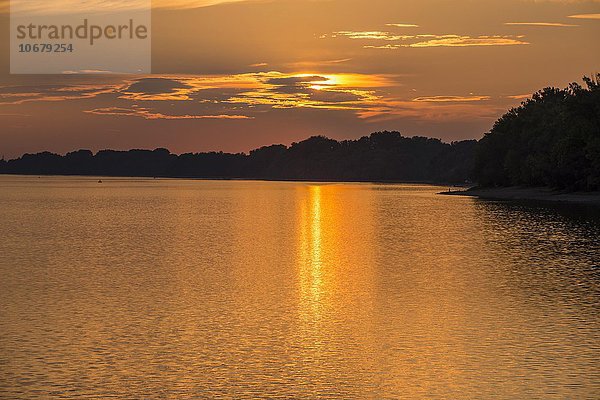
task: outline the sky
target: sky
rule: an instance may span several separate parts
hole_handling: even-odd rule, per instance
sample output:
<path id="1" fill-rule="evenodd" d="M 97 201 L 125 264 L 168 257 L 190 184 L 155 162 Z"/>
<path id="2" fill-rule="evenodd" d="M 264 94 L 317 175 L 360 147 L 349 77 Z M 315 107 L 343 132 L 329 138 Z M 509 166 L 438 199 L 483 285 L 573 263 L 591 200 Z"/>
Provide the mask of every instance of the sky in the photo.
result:
<path id="1" fill-rule="evenodd" d="M 83 148 L 94 150 L 166 147 L 176 153 L 219 150 L 238 152 L 276 143 L 290 144 L 318 134 L 337 139 L 355 139 L 379 130 L 396 130 L 407 136 L 427 136 L 449 141 L 481 138 L 498 117 L 542 87 L 563 86 L 600 71 L 600 1 L 546 0 L 246 0 L 228 2 L 213 0 L 154 0 L 152 18 L 152 75 L 77 74 L 47 75 L 9 75 L 9 19 L 6 0 L 0 0 L 0 155 L 9 158 L 45 150 L 62 153 Z M 123 1 L 105 0 L 106 8 L 123 7 Z M 69 8 L 86 3 L 72 0 L 57 0 Z M 31 5 L 43 14 L 45 1 L 34 0 Z M 135 8 L 138 0 L 127 3 Z"/>

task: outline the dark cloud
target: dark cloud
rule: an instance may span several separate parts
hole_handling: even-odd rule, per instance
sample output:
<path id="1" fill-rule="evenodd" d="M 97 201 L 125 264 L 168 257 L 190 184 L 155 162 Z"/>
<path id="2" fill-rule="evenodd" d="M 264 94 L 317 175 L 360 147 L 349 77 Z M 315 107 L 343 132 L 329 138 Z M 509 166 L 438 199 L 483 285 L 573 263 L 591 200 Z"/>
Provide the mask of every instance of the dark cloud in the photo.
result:
<path id="1" fill-rule="evenodd" d="M 190 95 L 191 98 L 200 102 L 212 102 L 216 103 L 225 102 L 232 97 L 237 96 L 246 91 L 248 89 L 238 88 L 212 88 L 208 89 L 197 89 L 194 93 Z"/>
<path id="2" fill-rule="evenodd" d="M 328 80 L 328 78 L 321 76 L 315 75 L 313 76 L 295 76 L 291 77 L 271 78 L 266 80 L 266 83 L 273 85 L 290 86 L 296 86 L 306 84 L 313 82 L 323 82 Z"/>
<path id="3" fill-rule="evenodd" d="M 314 101 L 329 103 L 344 102 L 356 102 L 361 100 L 363 97 L 355 93 L 346 91 L 324 90 L 311 90 L 310 95 L 310 99 Z"/>
<path id="4" fill-rule="evenodd" d="M 327 77 L 316 75 L 311 76 L 296 76 L 272 78 L 265 80 L 265 83 L 274 86 L 269 90 L 274 93 L 291 94 L 311 94 L 313 90 L 309 87 L 317 82 L 322 84 L 328 81 Z"/>
<path id="5" fill-rule="evenodd" d="M 80 85 L 47 85 L 31 86 L 27 85 L 17 86 L 8 86 L 0 87 L 0 104 L 11 104 L 16 105 L 36 101 L 50 101 L 73 100 L 92 98 L 102 94 L 113 92 L 118 86 L 113 85 L 84 84 Z"/>
<path id="6" fill-rule="evenodd" d="M 129 93 L 156 94 L 172 93 L 178 90 L 191 88 L 191 86 L 181 81 L 177 80 L 161 78 L 143 78 L 135 81 L 124 91 Z"/>

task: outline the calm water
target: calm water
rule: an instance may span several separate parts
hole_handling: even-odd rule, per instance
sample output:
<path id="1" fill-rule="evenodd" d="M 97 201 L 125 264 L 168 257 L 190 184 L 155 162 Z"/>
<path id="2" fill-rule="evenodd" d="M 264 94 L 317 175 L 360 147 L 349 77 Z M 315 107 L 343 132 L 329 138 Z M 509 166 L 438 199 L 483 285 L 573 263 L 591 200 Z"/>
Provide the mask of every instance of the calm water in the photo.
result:
<path id="1" fill-rule="evenodd" d="M 261 398 L 527 399 L 600 399 L 600 217 L 592 210 L 509 204 L 435 195 L 442 188 L 408 185 L 329 184 L 110 179 L 74 178 L 0 177 L 0 398 L 61 398 Z"/>

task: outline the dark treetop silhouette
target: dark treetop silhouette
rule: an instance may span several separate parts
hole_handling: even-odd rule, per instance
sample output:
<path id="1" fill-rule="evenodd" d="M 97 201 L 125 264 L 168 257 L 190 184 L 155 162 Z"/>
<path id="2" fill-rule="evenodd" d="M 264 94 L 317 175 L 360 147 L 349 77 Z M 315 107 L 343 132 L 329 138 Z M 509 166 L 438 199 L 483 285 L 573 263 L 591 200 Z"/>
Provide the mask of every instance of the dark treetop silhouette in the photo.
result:
<path id="1" fill-rule="evenodd" d="M 118 151 L 104 150 L 94 155 L 90 150 L 79 150 L 62 156 L 46 152 L 35 154 L 25 154 L 21 158 L 0 164 L 0 171 L 4 173 L 44 175 L 82 175 L 210 178 L 230 178 L 292 180 L 371 181 L 428 181 L 463 182 L 470 177 L 472 171 L 476 141 L 468 141 L 446 144 L 439 140 L 420 137 L 409 138 L 403 137 L 397 132 L 379 132 L 357 140 L 338 141 L 319 136 L 313 137 L 290 146 L 276 145 L 256 149 L 247 154 L 231 154 L 219 152 L 173 155 L 167 149 Z"/>
<path id="2" fill-rule="evenodd" d="M 461 183 L 474 178 L 483 187 L 506 186 L 543 186 L 571 190 L 600 190 L 600 73 L 591 78 L 584 78 L 586 88 L 572 82 L 567 89 L 546 88 L 500 118 L 479 143 L 473 140 L 447 144 L 435 139 L 420 137 L 406 138 L 395 132 L 378 132 L 357 140 L 338 141 L 319 136 L 289 146 L 274 145 L 254 150 L 248 154 L 208 153 L 171 154 L 167 149 L 118 151 L 104 150 L 94 155 L 90 150 L 81 150 L 62 156 L 50 153 L 26 154 L 18 159 L 0 163 L 0 173 L 26 174 L 87 175 L 159 177 L 272 179 L 277 180 L 384 181 L 419 181 Z"/>
<path id="3" fill-rule="evenodd" d="M 475 176 L 481 186 L 543 186 L 574 191 L 579 190 L 591 191 L 600 189 L 600 73 L 592 78 L 584 77 L 586 88 L 574 82 L 565 89 L 547 88 L 535 94 L 519 107 L 511 110 L 497 121 L 492 129 L 478 144 Z"/>

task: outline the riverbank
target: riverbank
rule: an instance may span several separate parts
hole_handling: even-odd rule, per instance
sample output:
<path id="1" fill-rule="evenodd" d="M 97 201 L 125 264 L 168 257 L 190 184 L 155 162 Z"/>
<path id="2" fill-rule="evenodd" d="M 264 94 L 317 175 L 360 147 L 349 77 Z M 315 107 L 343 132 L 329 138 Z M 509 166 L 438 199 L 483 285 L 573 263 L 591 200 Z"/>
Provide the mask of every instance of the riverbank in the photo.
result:
<path id="1" fill-rule="evenodd" d="M 129 179 L 156 180 L 181 180 L 204 181 L 229 181 L 252 182 L 274 182 L 334 184 L 378 184 L 401 185 L 425 185 L 443 187 L 452 186 L 454 190 L 465 189 L 471 186 L 442 182 L 418 180 L 353 180 L 349 179 L 343 180 L 319 179 L 273 179 L 257 177 L 258 178 L 230 177 L 202 177 L 180 176 L 159 176 L 155 177 L 151 176 L 129 175 L 95 175 L 73 174 L 9 174 L 0 172 L 0 177 L 9 177 L 66 178 L 88 178 L 92 180 Z"/>
<path id="2" fill-rule="evenodd" d="M 544 187 L 533 188 L 519 187 L 509 187 L 505 188 L 492 188 L 486 189 L 474 188 L 466 190 L 460 190 L 449 192 L 441 192 L 442 195 L 463 196 L 475 197 L 480 199 L 497 200 L 537 201 L 544 201 L 566 203 L 572 203 L 594 205 L 600 205 L 600 192 L 573 192 L 567 193 L 554 190 Z"/>

